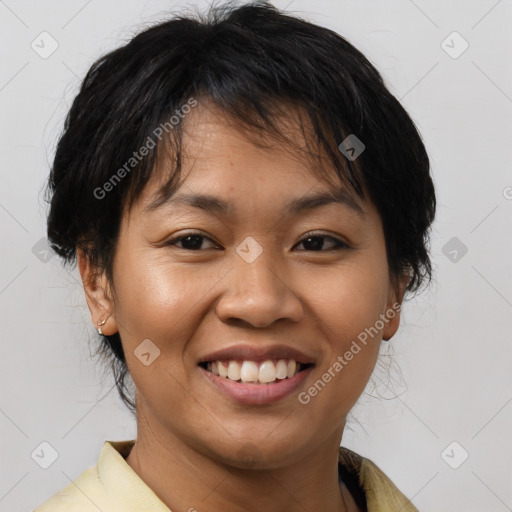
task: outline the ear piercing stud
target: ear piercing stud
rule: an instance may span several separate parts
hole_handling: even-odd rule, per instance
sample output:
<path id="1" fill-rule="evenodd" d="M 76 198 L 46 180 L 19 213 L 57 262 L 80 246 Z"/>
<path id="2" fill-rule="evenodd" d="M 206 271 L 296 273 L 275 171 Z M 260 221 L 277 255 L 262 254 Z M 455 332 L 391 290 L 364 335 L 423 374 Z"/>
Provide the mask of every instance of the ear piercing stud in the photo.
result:
<path id="1" fill-rule="evenodd" d="M 98 326 L 99 326 L 97 330 L 99 335 L 103 335 L 102 328 L 101 328 L 106 322 L 108 318 L 108 316 L 102 321 L 98 321 Z"/>

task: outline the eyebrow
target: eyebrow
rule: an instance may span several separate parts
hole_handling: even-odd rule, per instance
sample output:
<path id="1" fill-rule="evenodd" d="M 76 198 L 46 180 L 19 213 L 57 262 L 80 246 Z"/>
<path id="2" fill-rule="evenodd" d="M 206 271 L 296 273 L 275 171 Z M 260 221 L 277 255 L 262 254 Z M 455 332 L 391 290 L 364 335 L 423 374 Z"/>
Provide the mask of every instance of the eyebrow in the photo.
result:
<path id="1" fill-rule="evenodd" d="M 347 206 L 363 219 L 366 217 L 366 213 L 357 200 L 345 190 L 341 189 L 328 192 L 323 192 L 294 199 L 285 205 L 285 215 L 293 215 L 313 210 L 326 205 L 333 204 L 341 204 Z M 185 205 L 220 214 L 227 214 L 233 209 L 231 204 L 215 196 L 207 194 L 183 194 L 160 199 L 156 199 L 143 210 L 149 212 L 155 210 L 165 205 Z"/>

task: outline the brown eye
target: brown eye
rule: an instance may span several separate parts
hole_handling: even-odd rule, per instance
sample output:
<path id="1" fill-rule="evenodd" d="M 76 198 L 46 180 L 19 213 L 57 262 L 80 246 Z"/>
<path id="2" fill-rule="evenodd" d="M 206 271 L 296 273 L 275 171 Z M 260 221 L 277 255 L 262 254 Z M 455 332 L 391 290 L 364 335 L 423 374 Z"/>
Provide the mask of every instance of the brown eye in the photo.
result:
<path id="1" fill-rule="evenodd" d="M 209 238 L 201 234 L 197 233 L 190 233 L 171 240 L 164 245 L 169 246 L 176 246 L 181 249 L 196 251 L 203 249 L 202 245 L 204 240 L 207 240 L 213 243 Z M 176 244 L 182 244 L 180 246 Z"/>
<path id="2" fill-rule="evenodd" d="M 307 251 L 311 251 L 316 252 L 328 250 L 347 249 L 350 247 L 340 240 L 331 236 L 325 235 L 309 235 L 298 244 L 303 244 L 306 248 Z M 325 245 L 324 240 L 327 239 L 334 243 L 334 246 L 329 249 L 325 249 Z"/>

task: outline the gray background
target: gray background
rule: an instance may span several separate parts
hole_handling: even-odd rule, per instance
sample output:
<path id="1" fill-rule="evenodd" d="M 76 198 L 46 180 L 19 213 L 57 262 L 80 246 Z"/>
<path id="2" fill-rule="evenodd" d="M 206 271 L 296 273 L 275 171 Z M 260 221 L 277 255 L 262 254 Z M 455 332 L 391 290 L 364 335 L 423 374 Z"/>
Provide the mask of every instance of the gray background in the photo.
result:
<path id="1" fill-rule="evenodd" d="M 512 511 L 512 353 L 511 344 L 512 322 L 512 177 L 511 170 L 512 70 L 510 65 L 512 0 L 452 1 L 401 0 L 385 1 L 281 1 L 275 4 L 341 33 L 370 58 L 415 121 L 430 153 L 439 206 L 431 243 L 436 275 L 432 288 L 405 305 L 400 331 L 383 349 L 382 361 L 350 418 L 342 444 L 375 461 L 421 511 Z M 135 423 L 119 401 L 112 380 L 91 357 L 90 342 L 94 335 L 77 272 L 63 269 L 58 258 L 45 251 L 45 208 L 42 191 L 62 123 L 80 81 L 94 60 L 167 11 L 191 4 L 166 1 L 26 1 L 0 0 L 0 66 L 1 149 L 0 226 L 2 239 L 0 269 L 1 398 L 0 403 L 0 511 L 28 511 L 78 477 L 84 469 L 95 464 L 104 441 L 135 438 Z M 30 455 L 47 441 L 59 456 L 46 470 Z M 34 40 L 39 52 L 50 50 L 54 39 L 59 47 L 45 59 L 30 46 Z M 390 371 L 385 369 L 387 350 L 393 356 Z"/>

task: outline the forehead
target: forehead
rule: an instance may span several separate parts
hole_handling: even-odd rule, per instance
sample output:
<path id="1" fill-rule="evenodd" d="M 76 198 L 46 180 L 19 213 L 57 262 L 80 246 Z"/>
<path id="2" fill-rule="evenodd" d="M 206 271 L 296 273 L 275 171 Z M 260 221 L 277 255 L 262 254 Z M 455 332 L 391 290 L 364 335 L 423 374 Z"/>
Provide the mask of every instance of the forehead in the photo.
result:
<path id="1" fill-rule="evenodd" d="M 172 191 L 164 186 L 173 172 L 173 159 L 169 148 L 162 151 L 155 170 L 141 197 L 143 213 L 149 213 L 171 204 L 175 208 L 191 206 L 218 213 L 235 214 L 239 208 L 248 207 L 254 210 L 282 205 L 288 213 L 294 214 L 326 204 L 344 205 L 362 217 L 365 212 L 365 203 L 354 192 L 341 185 L 340 179 L 326 157 L 318 153 L 312 157 L 307 138 L 309 129 L 301 124 L 298 112 L 291 110 L 289 116 L 279 120 L 279 131 L 286 139 L 258 130 L 242 126 L 210 103 L 196 107 L 186 118 L 183 127 L 180 180 Z M 318 166 L 322 166 L 322 176 L 318 172 Z"/>
<path id="2" fill-rule="evenodd" d="M 180 155 L 180 186 L 198 191 L 221 191 L 252 196 L 261 189 L 270 199 L 274 196 L 289 192 L 301 195 L 312 189 L 332 190 L 340 188 L 340 179 L 326 156 L 310 143 L 309 127 L 302 122 L 299 111 L 290 109 L 285 116 L 274 121 L 279 129 L 277 133 L 270 133 L 259 129 L 243 126 L 210 102 L 197 107 L 185 117 Z M 174 159 L 172 149 L 165 147 L 160 152 L 156 167 L 144 193 L 145 206 L 153 202 L 161 189 L 169 180 L 173 172 Z"/>

